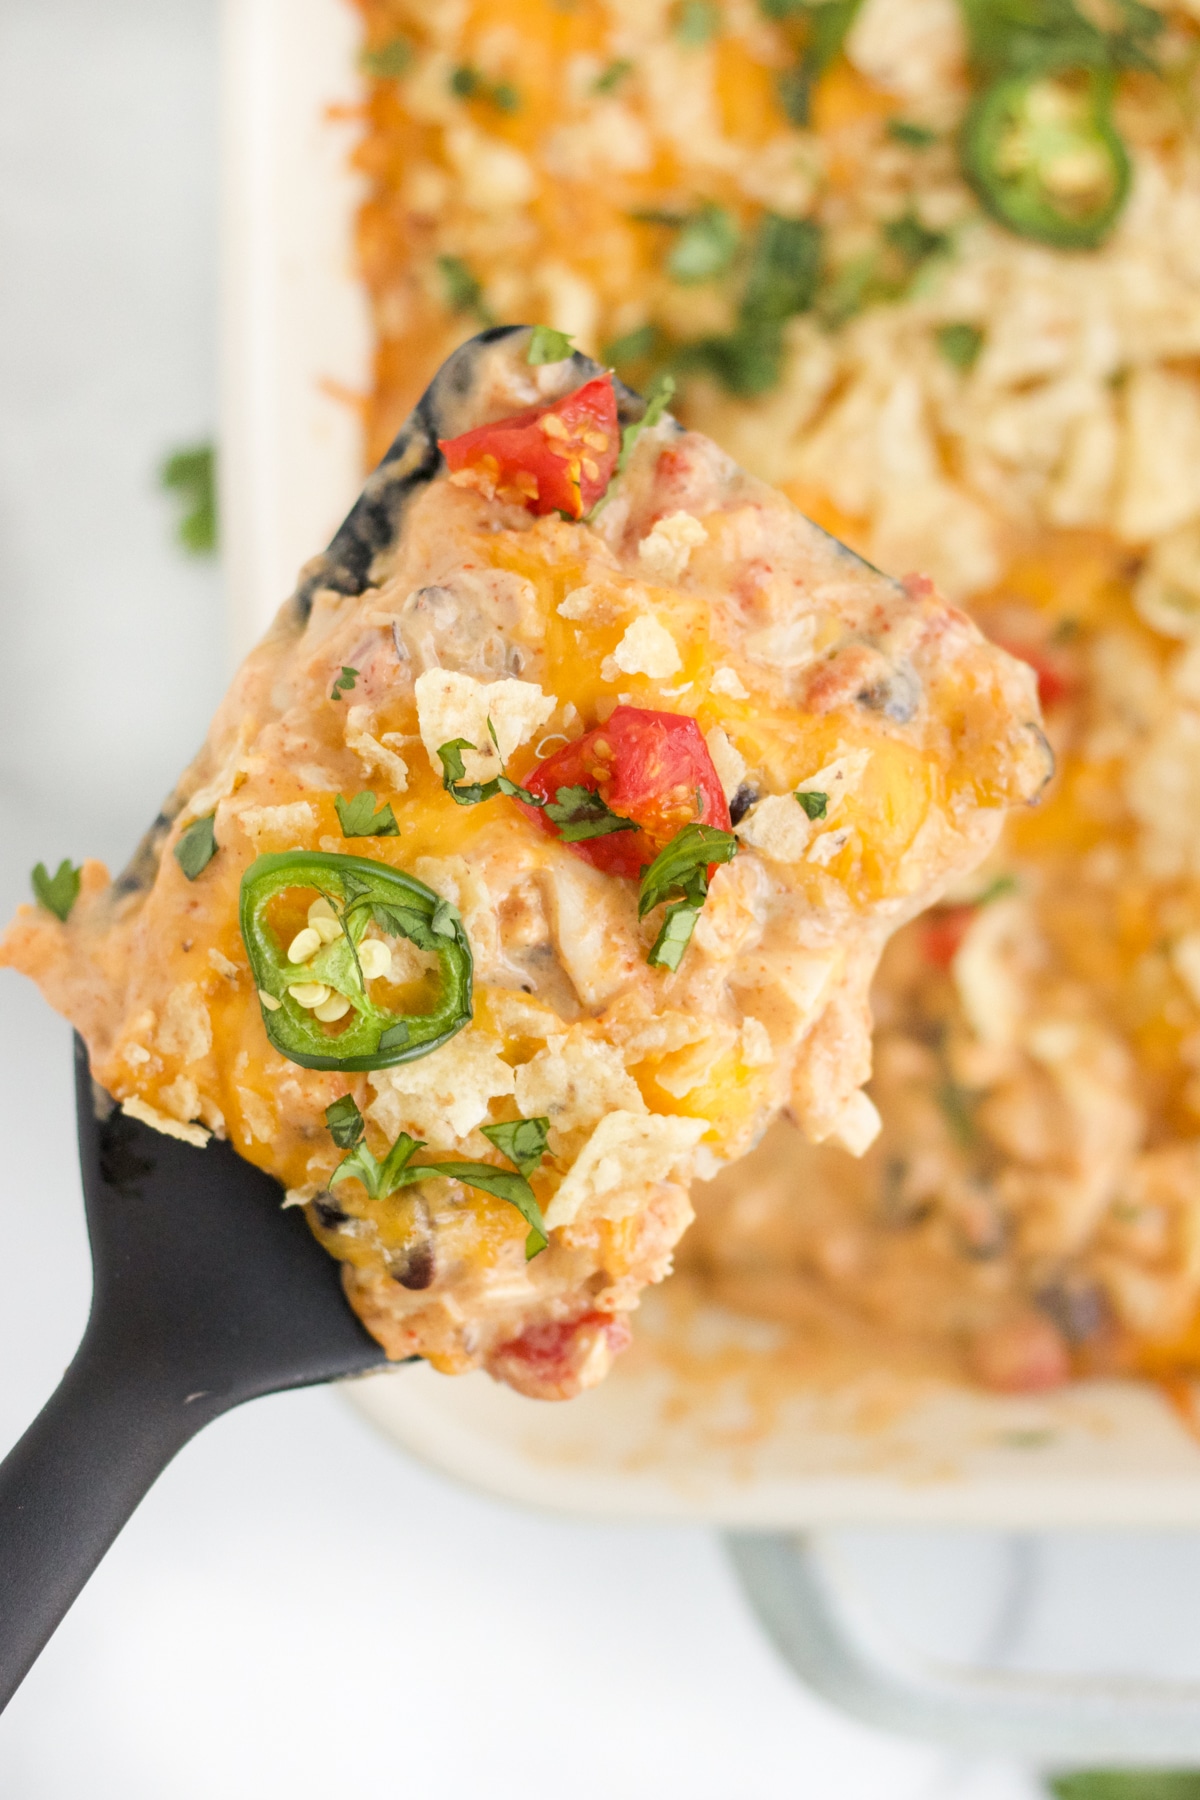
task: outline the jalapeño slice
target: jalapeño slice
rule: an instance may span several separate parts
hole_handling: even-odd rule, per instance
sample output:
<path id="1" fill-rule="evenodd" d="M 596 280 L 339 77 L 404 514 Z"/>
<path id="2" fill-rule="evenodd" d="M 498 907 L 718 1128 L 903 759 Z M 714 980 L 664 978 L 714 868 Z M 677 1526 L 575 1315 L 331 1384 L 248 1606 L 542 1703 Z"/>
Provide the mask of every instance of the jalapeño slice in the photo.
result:
<path id="1" fill-rule="evenodd" d="M 963 171 L 984 206 L 999 222 L 1018 234 L 1061 249 L 1097 248 L 1116 221 L 1129 191 L 1131 170 L 1128 152 L 1112 120 L 1112 82 L 1106 72 L 1093 70 L 1034 75 L 1009 75 L 993 82 L 976 97 L 964 121 L 961 143 Z"/>
<path id="2" fill-rule="evenodd" d="M 472 954 L 458 910 L 415 878 L 378 861 L 331 853 L 300 851 L 262 856 L 247 869 L 241 885 L 240 925 L 262 1007 L 263 1022 L 270 1042 L 286 1059 L 306 1068 L 351 1071 L 374 1070 L 414 1060 L 432 1052 L 472 1019 Z M 379 1006 L 370 994 L 357 949 L 371 921 L 385 934 L 403 937 L 438 956 L 441 985 L 436 1006 L 429 1012 L 402 1015 Z M 300 965 L 288 961 L 288 946 L 280 941 L 266 917 L 272 900 L 289 889 L 313 890 L 328 903 L 339 933 Z M 290 988 L 307 984 L 324 986 L 350 1003 L 343 1023 L 332 1031 L 291 995 Z"/>

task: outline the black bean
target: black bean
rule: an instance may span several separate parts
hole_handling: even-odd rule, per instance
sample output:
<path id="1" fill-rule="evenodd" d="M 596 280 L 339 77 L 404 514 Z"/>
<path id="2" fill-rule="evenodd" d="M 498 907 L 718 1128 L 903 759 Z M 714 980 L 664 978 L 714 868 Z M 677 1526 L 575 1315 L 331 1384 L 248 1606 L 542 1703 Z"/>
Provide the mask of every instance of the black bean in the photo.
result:
<path id="1" fill-rule="evenodd" d="M 750 809 L 760 797 L 758 789 L 752 783 L 742 782 L 734 794 L 730 802 L 730 813 L 731 821 L 735 826 L 740 823 Z"/>

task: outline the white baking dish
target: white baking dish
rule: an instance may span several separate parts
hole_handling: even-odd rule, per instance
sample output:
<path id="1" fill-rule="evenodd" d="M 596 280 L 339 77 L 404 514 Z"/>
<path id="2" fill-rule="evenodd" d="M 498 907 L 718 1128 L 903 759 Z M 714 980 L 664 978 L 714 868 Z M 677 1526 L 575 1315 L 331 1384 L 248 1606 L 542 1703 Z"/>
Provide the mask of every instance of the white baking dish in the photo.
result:
<path id="1" fill-rule="evenodd" d="M 604 1387 L 563 1408 L 530 1402 L 478 1376 L 449 1381 L 420 1366 L 354 1385 L 350 1397 L 385 1432 L 436 1468 L 506 1499 L 580 1515 L 702 1522 L 772 1535 L 741 1545 L 736 1554 L 769 1624 L 803 1674 L 852 1708 L 889 1724 L 915 1719 L 931 1734 L 1057 1753 L 1200 1755 L 1200 1695 L 1189 1690 L 1135 1704 L 1129 1688 L 1061 1693 L 964 1690 L 847 1637 L 829 1609 L 830 1581 L 814 1573 L 815 1537 L 798 1561 L 796 1533 L 853 1522 L 1045 1528 L 1200 1525 L 1200 1444 L 1153 1387 L 1125 1382 L 1092 1383 L 1040 1398 L 1001 1399 L 964 1389 L 905 1394 L 882 1372 L 835 1391 L 798 1391 L 757 1424 L 746 1386 L 734 1379 L 690 1385 L 671 1370 L 670 1307 L 650 1305 L 640 1343 Z M 362 473 L 359 422 L 345 395 L 365 390 L 369 377 L 369 327 L 351 256 L 356 185 L 345 164 L 352 128 L 329 111 L 356 99 L 355 16 L 343 0 L 225 0 L 225 172 L 221 489 L 233 641 L 240 652 L 257 636 L 292 586 L 299 564 L 323 546 L 357 491 Z M 689 1328 L 702 1359 L 723 1337 L 748 1335 L 733 1321 L 714 1315 Z"/>

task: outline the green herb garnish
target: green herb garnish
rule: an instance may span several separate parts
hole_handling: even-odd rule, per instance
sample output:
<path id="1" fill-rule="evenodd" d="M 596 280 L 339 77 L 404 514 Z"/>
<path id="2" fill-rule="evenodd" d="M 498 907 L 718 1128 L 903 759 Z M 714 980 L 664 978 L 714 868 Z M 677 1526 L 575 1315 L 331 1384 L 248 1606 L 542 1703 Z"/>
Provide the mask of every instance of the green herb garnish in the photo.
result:
<path id="1" fill-rule="evenodd" d="M 710 338 L 685 346 L 679 356 L 680 367 L 702 367 L 717 377 L 731 392 L 749 398 L 769 390 L 779 379 L 784 345 L 784 327 L 789 319 L 812 309 L 818 292 L 822 266 L 822 233 L 815 220 L 786 218 L 768 213 L 762 217 L 750 254 L 748 270 L 734 331 L 726 336 Z"/>
<path id="2" fill-rule="evenodd" d="M 373 791 L 364 790 L 347 800 L 339 793 L 334 802 L 344 838 L 395 836 L 399 835 L 399 829 L 391 804 L 386 802 L 376 812 L 376 797 Z"/>
<path id="3" fill-rule="evenodd" d="M 167 457 L 160 469 L 160 480 L 163 487 L 177 496 L 184 508 L 177 527 L 178 541 L 189 554 L 210 556 L 218 548 L 218 523 L 215 449 L 210 442 L 178 450 Z"/>
<path id="4" fill-rule="evenodd" d="M 79 895 L 81 883 L 80 869 L 65 858 L 51 877 L 45 865 L 39 861 L 31 873 L 31 885 L 38 903 L 65 924 Z"/>
<path id="5" fill-rule="evenodd" d="M 676 971 L 691 938 L 696 921 L 708 895 L 708 868 L 711 863 L 729 863 L 738 850 L 737 840 L 731 832 L 693 822 L 678 833 L 643 873 L 639 891 L 638 915 L 641 919 L 661 903 L 668 906 L 661 928 L 647 958 L 650 965 Z"/>
<path id="6" fill-rule="evenodd" d="M 574 346 L 570 335 L 544 325 L 536 325 L 532 330 L 526 362 L 535 366 L 559 362 L 572 355 Z"/>
<path id="7" fill-rule="evenodd" d="M 447 305 L 451 312 L 458 314 L 472 314 L 484 328 L 492 326 L 495 320 L 484 300 L 482 285 L 463 258 L 450 255 L 439 255 L 437 265 L 444 287 Z"/>
<path id="8" fill-rule="evenodd" d="M 951 247 L 951 238 L 945 233 L 933 230 L 925 226 L 914 211 L 910 209 L 903 215 L 886 223 L 883 227 L 884 240 L 896 251 L 909 270 L 914 270 L 932 257 L 943 254 Z"/>
<path id="9" fill-rule="evenodd" d="M 375 79 L 395 79 L 405 74 L 413 61 L 413 47 L 405 37 L 397 36 L 377 47 L 364 49 L 359 55 L 359 66 L 362 72 Z"/>
<path id="10" fill-rule="evenodd" d="M 635 822 L 612 811 L 599 793 L 580 785 L 557 788 L 555 801 L 545 805 L 546 816 L 557 826 L 560 839 L 566 843 L 581 842 L 618 832 L 641 830 Z"/>
<path id="11" fill-rule="evenodd" d="M 519 93 L 513 84 L 507 81 L 491 84 L 480 70 L 469 64 L 456 66 L 449 78 L 450 89 L 457 97 L 465 100 L 477 98 L 490 102 L 500 111 L 511 113 L 519 109 L 520 101 Z"/>
<path id="12" fill-rule="evenodd" d="M 964 373 L 972 368 L 982 348 L 984 337 L 982 330 L 976 325 L 964 321 L 944 324 L 937 329 L 935 339 L 938 351 L 953 367 Z"/>
<path id="13" fill-rule="evenodd" d="M 618 367 L 643 360 L 654 355 L 659 345 L 661 335 L 657 327 L 651 323 L 637 328 L 603 346 L 602 353 L 605 362 Z"/>
<path id="14" fill-rule="evenodd" d="M 399 1189 L 437 1176 L 453 1179 L 507 1201 L 519 1211 L 530 1227 L 526 1242 L 526 1256 L 529 1260 L 547 1247 L 548 1239 L 544 1219 L 527 1177 L 536 1169 L 545 1151 L 548 1119 L 518 1120 L 506 1126 L 484 1127 L 484 1133 L 516 1167 L 515 1171 L 480 1162 L 439 1160 L 413 1164 L 412 1157 L 426 1144 L 401 1132 L 381 1162 L 366 1144 L 364 1119 L 352 1097 L 347 1095 L 326 1110 L 326 1121 L 337 1146 L 349 1151 L 327 1182 L 330 1189 L 347 1179 L 358 1178 L 372 1200 L 384 1199 Z"/>
<path id="15" fill-rule="evenodd" d="M 214 826 L 215 814 L 210 814 L 193 822 L 182 835 L 174 847 L 174 853 L 177 863 L 188 880 L 195 881 L 216 854 L 219 847 L 216 842 Z"/>
<path id="16" fill-rule="evenodd" d="M 357 669 L 347 666 L 342 666 L 340 674 L 334 682 L 330 697 L 334 701 L 340 700 L 343 693 L 352 691 L 356 685 L 359 673 Z"/>
<path id="17" fill-rule="evenodd" d="M 801 22 L 805 28 L 802 44 L 795 65 L 777 78 L 777 90 L 780 103 L 790 123 L 802 128 L 810 124 L 812 90 L 840 53 L 861 0 L 760 0 L 760 7 L 767 17 L 778 23 Z"/>
<path id="18" fill-rule="evenodd" d="M 466 781 L 462 751 L 475 751 L 477 747 L 468 740 L 459 738 L 442 745 L 437 752 L 443 768 L 443 787 L 459 805 L 475 805 L 501 794 L 521 800 L 530 805 L 541 807 L 545 805 L 544 800 L 528 791 L 501 774 L 483 783 Z"/>
<path id="19" fill-rule="evenodd" d="M 719 32 L 721 25 L 721 11 L 715 0 L 681 0 L 675 11 L 673 32 L 678 41 L 690 47 L 699 47 L 711 40 Z"/>
<path id="20" fill-rule="evenodd" d="M 732 215 L 720 206 L 708 204 L 682 225 L 678 239 L 667 260 L 667 270 L 672 279 L 683 285 L 695 285 L 715 278 L 726 272 L 733 260 L 739 241 L 738 226 Z"/>
<path id="21" fill-rule="evenodd" d="M 921 149 L 930 147 L 938 141 L 938 134 L 929 128 L 901 118 L 892 118 L 887 121 L 886 132 L 891 139 L 908 147 Z"/>
<path id="22" fill-rule="evenodd" d="M 673 377 L 667 373 L 657 379 L 647 396 L 645 410 L 641 418 L 623 428 L 621 446 L 615 471 L 615 477 L 622 475 L 628 466 L 634 447 L 643 432 L 656 426 L 664 415 L 675 392 L 676 385 Z"/>
<path id="23" fill-rule="evenodd" d="M 1048 1783 L 1049 1791 L 1059 1800 L 1200 1800 L 1200 1770 L 1130 1770 L 1081 1771 L 1054 1777 Z"/>
<path id="24" fill-rule="evenodd" d="M 827 814 L 829 797 L 827 793 L 815 790 L 797 790 L 793 796 L 811 821 L 824 820 Z"/>
<path id="25" fill-rule="evenodd" d="M 613 93 L 633 71 L 634 65 L 632 61 L 626 58 L 619 58 L 610 63 L 596 79 L 593 85 L 593 92 L 598 95 L 605 95 Z"/>

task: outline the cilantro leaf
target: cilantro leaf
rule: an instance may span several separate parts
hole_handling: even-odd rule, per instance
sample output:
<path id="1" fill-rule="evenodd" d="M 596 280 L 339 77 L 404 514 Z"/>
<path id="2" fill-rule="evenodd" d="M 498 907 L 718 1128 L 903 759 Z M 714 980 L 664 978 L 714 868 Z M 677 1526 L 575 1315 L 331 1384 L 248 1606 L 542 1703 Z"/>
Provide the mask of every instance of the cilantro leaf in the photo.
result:
<path id="1" fill-rule="evenodd" d="M 80 869 L 64 858 L 53 876 L 49 874 L 44 864 L 39 862 L 31 873 L 31 885 L 37 901 L 65 924 L 78 897 L 81 884 Z"/>
<path id="2" fill-rule="evenodd" d="M 526 361 L 535 366 L 559 362 L 572 355 L 573 351 L 572 339 L 570 335 L 547 326 L 538 325 L 533 328 Z"/>
<path id="3" fill-rule="evenodd" d="M 940 326 L 936 332 L 936 343 L 939 353 L 955 368 L 965 373 L 973 367 L 982 347 L 984 334 L 978 326 L 968 322 L 952 322 Z"/>
<path id="4" fill-rule="evenodd" d="M 480 325 L 486 328 L 495 324 L 494 317 L 484 301 L 482 285 L 464 259 L 450 255 L 439 255 L 437 265 L 443 283 L 447 307 L 452 313 L 473 315 Z"/>
<path id="5" fill-rule="evenodd" d="M 502 774 L 484 783 L 466 781 L 462 751 L 477 749 L 469 740 L 458 738 L 439 747 L 437 754 L 443 765 L 443 787 L 459 805 L 475 805 L 495 797 L 499 793 L 538 807 L 545 805 L 544 800 L 521 787 Z M 495 741 L 494 733 L 489 719 L 489 728 Z"/>
<path id="6" fill-rule="evenodd" d="M 335 798 L 335 806 L 344 838 L 395 836 L 399 835 L 399 829 L 391 804 L 387 802 L 376 811 L 376 798 L 373 791 L 365 789 L 348 801 L 339 793 Z"/>
<path id="7" fill-rule="evenodd" d="M 709 864 L 729 862 L 738 850 L 735 835 L 715 827 L 692 823 L 678 833 L 643 873 L 639 893 L 639 919 L 662 903 L 671 902 L 647 959 L 651 966 L 677 969 L 691 937 L 697 917 L 707 898 Z"/>
<path id="8" fill-rule="evenodd" d="M 480 1127 L 482 1134 L 527 1178 L 536 1170 L 546 1153 L 549 1119 L 539 1116 Z"/>
<path id="9" fill-rule="evenodd" d="M 192 555 L 212 555 L 218 547 L 218 525 L 216 475 L 216 452 L 211 442 L 177 450 L 165 459 L 158 474 L 162 487 L 176 496 L 184 509 L 177 528 L 178 541 Z"/>
<path id="10" fill-rule="evenodd" d="M 809 126 L 812 90 L 837 58 L 862 0 L 760 0 L 761 11 L 776 22 L 803 19 L 807 28 L 802 51 L 796 64 L 777 78 L 777 89 L 781 105 L 790 123 L 801 128 Z"/>
<path id="11" fill-rule="evenodd" d="M 667 261 L 667 272 L 680 285 L 695 285 L 718 277 L 728 269 L 738 249 L 739 235 L 736 221 L 725 208 L 710 203 L 683 224 L 677 241 Z"/>
<path id="12" fill-rule="evenodd" d="M 432 951 L 436 949 L 431 922 L 421 911 L 411 908 L 375 903 L 371 909 L 374 920 L 380 930 L 391 935 L 404 937 L 421 949 Z"/>
<path id="13" fill-rule="evenodd" d="M 1050 1779 L 1049 1790 L 1058 1800 L 1200 1800 L 1200 1771 L 1155 1769 L 1142 1771 L 1125 1769 L 1110 1771 L 1079 1771 Z"/>
<path id="14" fill-rule="evenodd" d="M 174 853 L 177 863 L 188 880 L 195 881 L 216 854 L 219 847 L 216 842 L 214 827 L 215 814 L 210 814 L 193 822 L 182 835 L 174 847 Z"/>
<path id="15" fill-rule="evenodd" d="M 721 12 L 714 0 L 680 0 L 672 27 L 674 36 L 682 44 L 689 47 L 700 47 L 719 33 L 721 25 Z"/>
<path id="16" fill-rule="evenodd" d="M 359 673 L 357 669 L 342 665 L 341 672 L 333 686 L 330 697 L 334 701 L 340 700 L 342 693 L 352 691 L 356 685 Z"/>
<path id="17" fill-rule="evenodd" d="M 753 245 L 735 329 L 725 336 L 697 340 L 680 351 L 680 366 L 704 368 L 733 393 L 750 398 L 771 389 L 779 378 L 784 350 L 784 327 L 788 319 L 811 310 L 816 300 L 823 268 L 823 236 L 816 220 L 787 218 L 768 213 L 763 216 Z"/>
<path id="18" fill-rule="evenodd" d="M 566 843 L 580 842 L 626 830 L 639 831 L 640 827 L 634 821 L 612 812 L 599 793 L 581 785 L 557 788 L 555 801 L 545 805 L 546 816 L 559 827 L 559 838 Z"/>
<path id="19" fill-rule="evenodd" d="M 614 92 L 633 71 L 634 63 L 627 58 L 618 58 L 608 65 L 594 81 L 592 90 L 595 95 L 606 95 Z"/>
<path id="20" fill-rule="evenodd" d="M 658 347 L 660 338 L 659 329 L 653 324 L 645 324 L 603 345 L 602 354 L 605 362 L 618 367 L 636 362 L 652 356 Z"/>
<path id="21" fill-rule="evenodd" d="M 1116 30 L 1106 30 L 1086 16 L 1071 0 L 963 0 L 972 63 L 977 74 L 985 77 L 1002 73 L 1043 74 L 1066 69 L 1138 68 L 1153 72 L 1157 66 L 1150 51 L 1164 24 L 1160 13 L 1138 0 L 1115 0 Z"/>
<path id="22" fill-rule="evenodd" d="M 893 117 L 888 120 L 885 128 L 888 136 L 894 141 L 913 148 L 928 148 L 937 142 L 938 134 L 929 128 L 901 118 Z"/>
<path id="23" fill-rule="evenodd" d="M 515 1206 L 530 1227 L 526 1242 L 527 1260 L 547 1247 L 548 1238 L 542 1213 L 526 1177 L 540 1161 L 545 1147 L 546 1119 L 518 1120 L 507 1126 L 485 1127 L 485 1132 L 518 1167 L 507 1171 L 488 1163 L 464 1161 L 412 1162 L 416 1152 L 426 1147 L 423 1141 L 401 1132 L 381 1162 L 366 1144 L 364 1123 L 356 1104 L 348 1094 L 326 1109 L 325 1119 L 336 1144 L 349 1151 L 328 1180 L 330 1189 L 351 1177 L 359 1180 L 372 1200 L 384 1199 L 401 1187 L 415 1185 L 434 1176 L 453 1179 L 502 1199 Z"/>
<path id="24" fill-rule="evenodd" d="M 337 1147 L 344 1150 L 352 1150 L 361 1142 L 365 1133 L 365 1124 L 361 1113 L 352 1095 L 348 1094 L 326 1107 L 324 1116 L 329 1130 Z"/>
<path id="25" fill-rule="evenodd" d="M 413 58 L 413 47 L 406 38 L 398 36 L 373 49 L 364 49 L 359 55 L 359 66 L 363 73 L 377 79 L 393 79 L 401 76 L 408 70 Z"/>
<path id="26" fill-rule="evenodd" d="M 797 790 L 793 796 L 811 821 L 820 820 L 826 817 L 829 797 L 827 793 L 815 790 Z"/>
<path id="27" fill-rule="evenodd" d="M 988 905 L 1001 898 L 1007 897 L 1020 891 L 1018 881 L 1011 873 L 1003 873 L 996 876 L 975 899 L 973 905 L 980 907 Z"/>
<path id="28" fill-rule="evenodd" d="M 454 937 L 461 923 L 459 912 L 449 901 L 442 899 L 434 912 L 429 926 L 433 936 Z"/>
<path id="29" fill-rule="evenodd" d="M 658 424 L 665 412 L 677 388 L 674 378 L 668 374 L 662 374 L 656 380 L 648 396 L 642 418 L 624 427 L 622 431 L 621 447 L 614 473 L 614 481 L 625 472 L 637 441 L 644 431 Z M 610 498 L 614 486 L 611 481 L 609 487 L 592 508 L 588 518 L 594 519 Z"/>

